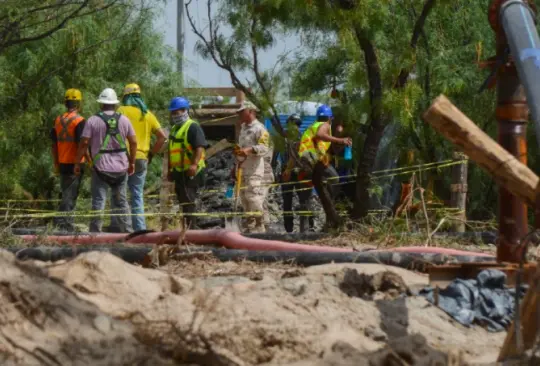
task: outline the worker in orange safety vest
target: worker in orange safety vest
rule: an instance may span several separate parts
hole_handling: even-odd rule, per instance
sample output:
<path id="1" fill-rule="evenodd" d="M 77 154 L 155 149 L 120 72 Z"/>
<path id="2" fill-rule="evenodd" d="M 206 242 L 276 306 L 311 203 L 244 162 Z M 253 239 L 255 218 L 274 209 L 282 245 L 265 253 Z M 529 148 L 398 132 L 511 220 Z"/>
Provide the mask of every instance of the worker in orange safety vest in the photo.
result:
<path id="1" fill-rule="evenodd" d="M 81 107 L 82 97 L 81 91 L 77 89 L 68 89 L 65 94 L 64 101 L 67 111 L 56 118 L 54 125 L 50 132 L 50 137 L 52 141 L 52 150 L 55 172 L 60 177 L 61 199 L 59 211 L 64 213 L 73 211 L 75 208 L 82 176 L 82 174 L 78 176 L 74 174 L 74 167 L 76 163 L 84 163 L 84 158 L 79 162 L 76 161 L 77 150 L 84 126 L 85 120 L 79 113 Z M 55 225 L 59 228 L 68 231 L 74 231 L 73 218 L 65 214 L 54 219 Z"/>

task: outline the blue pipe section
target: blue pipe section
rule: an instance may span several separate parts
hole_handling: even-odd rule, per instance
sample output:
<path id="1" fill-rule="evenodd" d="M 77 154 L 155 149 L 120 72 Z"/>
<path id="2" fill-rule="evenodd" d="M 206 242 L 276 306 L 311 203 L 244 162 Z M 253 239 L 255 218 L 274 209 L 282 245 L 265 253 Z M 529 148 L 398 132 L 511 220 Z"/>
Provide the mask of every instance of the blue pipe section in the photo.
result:
<path id="1" fill-rule="evenodd" d="M 537 135 L 536 133 L 537 141 L 540 147 L 540 39 L 535 24 L 534 13 L 527 3 L 521 0 L 511 0 L 504 3 L 501 7 L 499 14 L 502 26 L 521 81 L 524 86 L 531 115 L 536 127 Z"/>

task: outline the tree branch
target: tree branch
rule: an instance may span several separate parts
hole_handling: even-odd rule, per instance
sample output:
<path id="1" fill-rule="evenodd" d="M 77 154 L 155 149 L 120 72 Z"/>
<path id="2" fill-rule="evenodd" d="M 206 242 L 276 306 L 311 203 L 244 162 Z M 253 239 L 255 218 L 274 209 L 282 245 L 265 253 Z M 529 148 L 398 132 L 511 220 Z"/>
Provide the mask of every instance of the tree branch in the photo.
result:
<path id="1" fill-rule="evenodd" d="M 1 33 L 0 42 L 0 52 L 9 47 L 28 42 L 40 40 L 48 37 L 66 26 L 68 22 L 74 19 L 94 14 L 108 9 L 118 4 L 121 0 L 112 0 L 105 4 L 85 12 L 84 9 L 90 8 L 91 0 L 85 0 L 81 2 L 69 2 L 63 0 L 57 2 L 53 5 L 46 5 L 39 7 L 35 7 L 27 11 L 16 20 L 6 23 L 1 27 L 5 30 Z M 24 37 L 20 36 L 23 30 L 35 28 L 50 22 L 59 22 L 38 34 Z M 24 20 L 28 19 L 29 15 L 43 13 L 44 19 L 33 23 L 29 22 L 23 25 Z M 60 8 L 65 8 L 74 6 L 79 5 L 72 11 L 67 10 L 60 13 Z M 53 12 L 50 15 L 47 11 Z"/>
<path id="2" fill-rule="evenodd" d="M 372 120 L 375 113 L 377 117 L 383 112 L 380 105 L 383 94 L 382 79 L 380 67 L 373 43 L 366 37 L 363 30 L 358 27 L 355 27 L 354 31 L 358 42 L 364 54 L 364 59 L 367 71 L 368 80 L 369 86 L 370 100 L 372 108 Z"/>
<path id="3" fill-rule="evenodd" d="M 89 50 L 112 41 L 119 39 L 125 36 L 126 34 L 122 32 L 129 20 L 129 17 L 126 17 L 123 22 L 118 25 L 117 29 L 110 33 L 114 36 L 103 39 L 97 42 L 75 50 L 65 57 L 64 58 L 65 61 L 60 65 L 51 70 L 45 74 L 46 70 L 46 67 L 43 67 L 41 72 L 38 73 L 38 75 L 44 75 L 38 80 L 32 83 L 28 83 L 24 89 L 22 85 L 20 88 L 20 92 L 26 95 L 53 75 L 66 66 L 70 59 L 72 57 Z M 16 97 L 13 99 L 17 99 Z"/>
<path id="4" fill-rule="evenodd" d="M 88 4 L 90 0 L 85 0 L 79 7 L 68 15 L 61 21 L 55 26 L 44 32 L 40 34 L 35 36 L 18 38 L 14 40 L 8 42 L 1 45 L 0 51 L 8 47 L 18 44 L 39 40 L 47 37 L 51 35 L 65 26 L 70 19 L 84 9 Z"/>
<path id="5" fill-rule="evenodd" d="M 410 46 L 412 49 L 416 49 L 419 37 L 420 37 L 424 28 L 425 22 L 429 14 L 433 8 L 437 0 L 425 0 L 425 2 L 421 13 L 415 24 L 410 42 Z M 411 69 L 402 68 L 398 77 L 393 88 L 400 89 L 404 88 L 410 75 Z"/>
<path id="6" fill-rule="evenodd" d="M 259 70 L 258 55 L 254 34 L 255 29 L 257 22 L 255 16 L 252 20 L 250 30 L 250 37 L 251 47 L 253 58 L 253 65 L 252 69 L 254 73 L 256 80 L 272 110 L 273 115 L 271 119 L 272 124 L 276 130 L 281 136 L 285 137 L 286 134 L 279 120 L 278 114 L 273 102 L 271 100 L 270 94 L 268 90 L 265 85 Z"/>
<path id="7" fill-rule="evenodd" d="M 209 38 L 205 37 L 202 30 L 197 27 L 190 11 L 190 6 L 193 0 L 189 0 L 185 5 L 187 18 L 192 30 L 195 34 L 203 43 L 208 53 L 217 66 L 228 72 L 232 83 L 235 88 L 242 91 L 246 96 L 250 100 L 262 111 L 264 105 L 256 95 L 247 85 L 240 80 L 230 62 L 227 58 L 225 53 L 217 41 L 219 26 L 215 24 L 212 17 L 211 6 L 212 0 L 207 0 L 207 9 Z M 265 97 L 271 105 L 274 115 L 272 122 L 279 133 L 284 137 L 285 134 L 279 120 L 275 121 L 277 114 L 274 106 L 269 99 L 270 93 L 264 84 L 258 68 L 257 52 L 255 52 L 253 68 L 257 81 Z M 251 43 L 254 48 L 254 41 L 252 37 Z"/>

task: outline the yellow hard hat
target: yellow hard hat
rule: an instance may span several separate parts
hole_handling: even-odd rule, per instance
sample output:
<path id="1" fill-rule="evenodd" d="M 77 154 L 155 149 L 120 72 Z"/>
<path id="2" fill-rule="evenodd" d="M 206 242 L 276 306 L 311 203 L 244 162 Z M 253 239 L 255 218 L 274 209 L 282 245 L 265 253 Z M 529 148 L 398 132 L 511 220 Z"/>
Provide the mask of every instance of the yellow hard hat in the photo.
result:
<path id="1" fill-rule="evenodd" d="M 69 100 L 80 101 L 82 100 L 82 94 L 80 90 L 71 88 L 73 89 L 68 89 L 65 94 L 65 100 Z"/>
<path id="2" fill-rule="evenodd" d="M 132 83 L 127 85 L 126 85 L 123 92 L 124 95 L 135 94 L 140 94 L 141 92 L 140 86 L 134 83 Z"/>

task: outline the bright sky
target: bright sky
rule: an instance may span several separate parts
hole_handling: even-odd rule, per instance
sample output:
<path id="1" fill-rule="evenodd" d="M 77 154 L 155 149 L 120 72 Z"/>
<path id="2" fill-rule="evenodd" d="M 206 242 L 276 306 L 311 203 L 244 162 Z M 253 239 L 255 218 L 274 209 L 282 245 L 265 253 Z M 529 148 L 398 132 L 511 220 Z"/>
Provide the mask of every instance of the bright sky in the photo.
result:
<path id="1" fill-rule="evenodd" d="M 193 50 L 197 40 L 197 36 L 193 33 L 186 17 L 185 22 L 185 59 L 184 64 L 185 80 L 194 80 L 203 87 L 227 87 L 232 86 L 230 79 L 227 73 L 219 68 L 211 61 L 204 60 Z M 167 5 L 163 12 L 163 18 L 156 25 L 157 30 L 165 34 L 165 43 L 176 48 L 176 28 L 177 0 L 167 0 Z M 260 62 L 260 67 L 266 69 L 274 66 L 279 56 L 292 49 L 297 49 L 300 45 L 299 39 L 288 37 L 283 41 L 278 43 L 274 49 L 262 55 Z M 206 0 L 193 0 L 192 7 L 192 13 L 196 22 L 203 25 L 207 23 L 206 10 Z"/>

